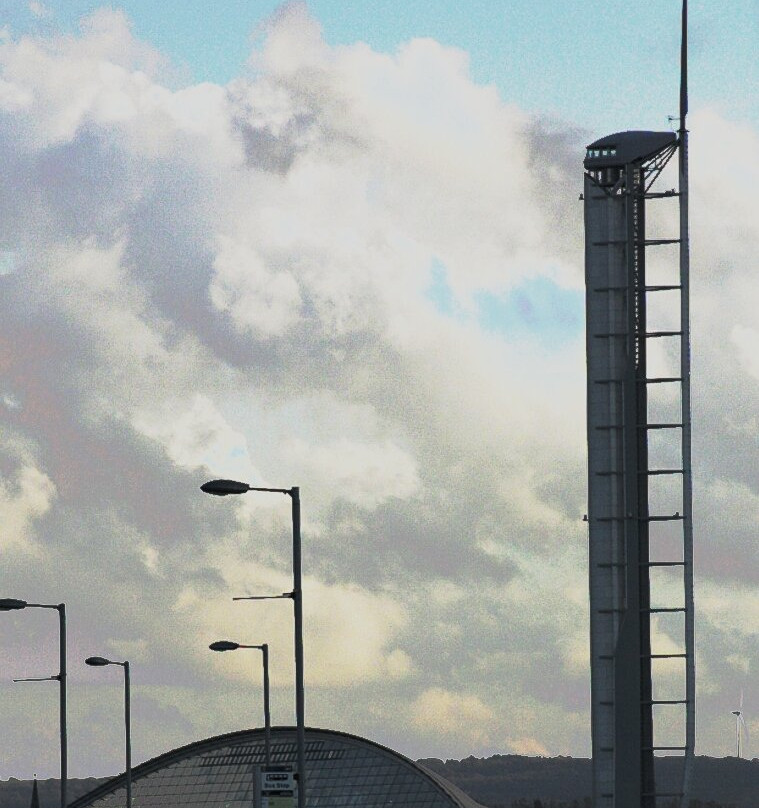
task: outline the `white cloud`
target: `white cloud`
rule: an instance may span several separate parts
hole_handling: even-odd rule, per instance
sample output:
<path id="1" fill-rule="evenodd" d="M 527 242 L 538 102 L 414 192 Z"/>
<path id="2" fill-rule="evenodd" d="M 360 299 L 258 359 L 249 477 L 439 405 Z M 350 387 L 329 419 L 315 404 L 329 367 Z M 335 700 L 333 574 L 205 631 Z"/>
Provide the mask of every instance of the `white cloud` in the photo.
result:
<path id="1" fill-rule="evenodd" d="M 45 19 L 52 16 L 52 12 L 42 3 L 35 0 L 31 0 L 28 6 L 30 11 L 33 16 L 39 19 Z"/>
<path id="2" fill-rule="evenodd" d="M 750 662 L 746 656 L 739 654 L 730 654 L 725 659 L 726 662 L 737 670 L 744 674 L 749 674 Z"/>
<path id="3" fill-rule="evenodd" d="M 237 327 L 261 337 L 281 336 L 298 320 L 301 301 L 297 283 L 290 272 L 284 271 L 274 273 L 268 270 L 254 250 L 222 237 L 220 250 L 214 261 L 216 273 L 210 287 L 211 300 L 218 309 L 229 312 Z"/>
<path id="4" fill-rule="evenodd" d="M 411 662 L 407 654 L 393 645 L 406 621 L 403 607 L 393 598 L 386 595 L 366 592 L 355 586 L 327 585 L 312 581 L 304 584 L 304 614 L 313 626 L 309 640 L 309 681 L 316 686 L 341 686 L 349 689 L 363 682 L 375 680 L 405 678 L 411 671 Z"/>
<path id="5" fill-rule="evenodd" d="M 254 66 L 279 74 L 293 74 L 304 73 L 325 66 L 329 62 L 330 52 L 322 38 L 321 26 L 309 13 L 305 2 L 286 2 L 270 18 L 265 45 L 261 54 L 255 54 L 250 58 Z"/>
<path id="6" fill-rule="evenodd" d="M 149 98 L 157 91 L 142 70 L 133 70 L 136 64 L 151 72 L 163 61 L 157 52 L 132 37 L 128 20 L 121 11 L 101 9 L 82 21 L 83 36 L 78 39 L 61 35 L 43 39 L 25 38 L 16 45 L 5 50 L 2 67 L 3 80 L 13 86 L 27 89 L 14 91 L 13 98 L 24 99 L 24 115 L 18 115 L 18 124 L 28 139 L 27 147 L 42 147 L 71 140 L 81 128 L 89 123 L 100 124 L 122 120 L 133 112 L 136 104 L 155 105 Z"/>
<path id="7" fill-rule="evenodd" d="M 25 465 L 21 467 L 12 480 L 0 478 L 0 506 L 3 516 L 0 526 L 0 548 L 4 552 L 20 552 L 37 556 L 41 556 L 38 538 L 34 530 L 34 523 L 48 512 L 55 497 L 56 489 L 49 477 L 34 466 Z"/>
<path id="8" fill-rule="evenodd" d="M 548 757 L 550 753 L 547 748 L 541 742 L 534 738 L 528 737 L 509 738 L 509 743 L 511 750 L 514 754 L 532 756 L 539 756 Z"/>
<path id="9" fill-rule="evenodd" d="M 399 447 L 388 441 L 381 444 L 363 444 L 344 438 L 328 444 L 313 446 L 298 440 L 289 441 L 286 445 L 286 452 L 301 469 L 305 478 L 318 480 L 320 486 L 331 493 L 333 497 L 346 500 L 363 508 L 374 508 L 392 498 L 407 498 L 416 496 L 420 491 L 420 481 L 415 460 Z"/>
<path id="10" fill-rule="evenodd" d="M 305 653 L 308 658 L 307 683 L 314 688 L 337 687 L 353 688 L 366 683 L 387 678 L 398 680 L 411 674 L 413 664 L 407 653 L 394 645 L 406 621 L 403 606 L 390 595 L 365 591 L 356 586 L 324 583 L 308 575 L 303 582 L 305 633 Z M 225 580 L 227 596 L 208 603 L 193 586 L 183 587 L 173 607 L 187 621 L 187 628 L 197 639 L 196 647 L 200 651 L 211 637 L 223 635 L 230 620 L 229 600 L 234 596 L 249 594 L 277 594 L 291 591 L 292 579 L 281 571 L 255 562 L 243 556 L 237 543 L 223 543 L 207 549 L 207 557 Z M 276 686 L 282 687 L 293 676 L 288 667 L 292 645 L 292 610 L 289 600 L 283 599 L 273 611 L 255 602 L 236 606 L 235 611 L 256 609 L 278 654 L 272 654 L 272 677 Z M 249 678 L 249 669 L 244 660 L 227 663 L 229 672 L 236 677 Z"/>
<path id="11" fill-rule="evenodd" d="M 733 343 L 737 349 L 740 361 L 746 371 L 759 380 L 759 333 L 753 328 L 739 325 L 735 325 L 732 329 L 730 337 Z"/>
<path id="12" fill-rule="evenodd" d="M 586 626 L 579 626 L 575 633 L 560 641 L 560 649 L 562 660 L 568 671 L 573 675 L 590 676 L 590 642 L 589 633 Z"/>
<path id="13" fill-rule="evenodd" d="M 132 641 L 126 640 L 113 639 L 109 641 L 110 654 L 119 656 L 122 660 L 126 659 L 133 665 L 148 659 L 150 654 L 147 641 L 142 639 Z"/>
<path id="14" fill-rule="evenodd" d="M 28 91 L 11 82 L 0 78 L 0 107 L 3 111 L 10 112 L 19 111 L 30 106 L 33 102 L 33 95 Z"/>
<path id="15" fill-rule="evenodd" d="M 742 642 L 759 635 L 759 586 L 734 585 L 728 588 L 711 583 L 702 583 L 698 590 L 698 608 L 703 620 L 721 631 L 732 636 L 733 643 Z"/>
<path id="16" fill-rule="evenodd" d="M 478 696 L 472 694 L 458 693 L 434 686 L 422 692 L 412 705 L 412 720 L 414 725 L 426 733 L 450 735 L 455 735 L 477 745 L 487 745 L 489 741 L 488 727 L 494 717 L 492 712 L 481 700 Z"/>
<path id="17" fill-rule="evenodd" d="M 197 394 L 188 409 L 185 402 L 175 401 L 166 402 L 159 410 L 145 410 L 135 413 L 134 425 L 140 432 L 161 444 L 174 464 L 183 469 L 194 470 L 205 468 L 225 478 L 245 480 L 253 484 L 260 476 L 251 463 L 244 434 L 230 426 L 211 400 Z"/>

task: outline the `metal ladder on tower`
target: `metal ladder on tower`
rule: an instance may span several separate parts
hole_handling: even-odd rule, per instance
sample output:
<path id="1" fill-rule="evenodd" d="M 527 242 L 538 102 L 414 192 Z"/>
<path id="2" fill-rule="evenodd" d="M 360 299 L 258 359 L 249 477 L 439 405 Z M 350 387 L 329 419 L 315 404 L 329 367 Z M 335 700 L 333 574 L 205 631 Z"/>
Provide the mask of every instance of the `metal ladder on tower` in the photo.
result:
<path id="1" fill-rule="evenodd" d="M 683 619 L 676 650 L 656 648 L 656 636 L 648 654 L 651 666 L 652 696 L 650 700 L 653 730 L 650 752 L 660 759 L 658 753 L 680 753 L 683 758 L 682 780 L 679 786 L 664 786 L 661 770 L 657 773 L 655 790 L 641 794 L 644 800 L 657 805 L 665 800 L 681 803 L 687 794 L 693 748 L 693 711 L 694 707 L 692 549 L 690 444 L 690 357 L 688 289 L 687 232 L 684 240 L 681 226 L 681 238 L 641 240 L 640 250 L 667 244 L 678 244 L 680 252 L 679 282 L 647 285 L 642 289 L 647 310 L 650 297 L 669 292 L 679 295 L 680 322 L 678 329 L 646 330 L 639 335 L 642 340 L 675 339 L 678 345 L 679 375 L 644 377 L 640 382 L 646 386 L 647 398 L 656 398 L 656 391 L 671 392 L 673 386 L 680 416 L 676 421 L 646 421 L 636 426 L 646 432 L 646 443 L 653 433 L 678 436 L 669 441 L 670 448 L 676 447 L 679 458 L 674 466 L 651 467 L 650 463 L 641 473 L 646 474 L 649 481 L 681 478 L 678 504 L 667 512 L 658 501 L 659 512 L 650 512 L 646 515 L 649 525 L 677 525 L 678 541 L 668 557 L 657 550 L 656 543 L 660 536 L 648 534 L 655 560 L 646 560 L 650 599 L 647 609 L 652 628 L 657 627 L 656 615 L 682 615 Z M 652 193 L 645 188 L 641 195 L 647 199 L 680 197 L 680 192 Z M 655 570 L 678 571 L 655 586 L 650 573 Z M 681 596 L 674 603 L 667 597 L 674 582 Z M 681 738 L 673 737 L 671 710 L 679 710 L 680 714 L 673 733 Z M 674 679 L 678 682 L 675 692 L 666 692 L 666 682 Z M 677 663 L 674 678 L 670 661 Z M 667 741 L 657 742 L 658 735 L 666 737 Z M 647 493 L 651 504 L 652 494 L 650 488 Z M 683 262 L 683 249 L 687 253 Z"/>

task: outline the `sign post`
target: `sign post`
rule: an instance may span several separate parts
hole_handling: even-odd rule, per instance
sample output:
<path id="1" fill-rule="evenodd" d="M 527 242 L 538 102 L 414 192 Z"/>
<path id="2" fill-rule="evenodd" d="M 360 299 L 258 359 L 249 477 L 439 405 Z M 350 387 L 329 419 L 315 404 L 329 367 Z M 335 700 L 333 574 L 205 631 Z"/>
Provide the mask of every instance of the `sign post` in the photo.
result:
<path id="1" fill-rule="evenodd" d="M 260 808 L 297 808 L 297 781 L 293 765 L 278 765 L 260 766 L 260 787 L 259 791 L 260 797 Z"/>

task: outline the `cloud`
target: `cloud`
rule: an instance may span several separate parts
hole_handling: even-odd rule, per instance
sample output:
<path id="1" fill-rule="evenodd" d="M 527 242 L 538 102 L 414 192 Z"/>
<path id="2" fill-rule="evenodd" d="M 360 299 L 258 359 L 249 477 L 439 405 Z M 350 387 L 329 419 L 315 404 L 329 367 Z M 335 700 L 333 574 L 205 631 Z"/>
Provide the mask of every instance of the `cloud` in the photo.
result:
<path id="1" fill-rule="evenodd" d="M 285 447 L 287 452 L 308 477 L 320 480 L 326 489 L 333 491 L 335 496 L 364 508 L 374 508 L 392 498 L 403 498 L 414 497 L 419 493 L 420 483 L 416 461 L 399 447 L 388 441 L 381 445 L 361 444 L 342 439 L 333 443 L 320 446 L 310 446 L 301 441 L 294 441 Z"/>
<path id="2" fill-rule="evenodd" d="M 232 243 L 227 239 L 222 239 L 222 246 L 214 262 L 215 276 L 210 287 L 211 301 L 220 310 L 229 312 L 236 326 L 243 331 L 248 330 L 263 337 L 280 335 L 297 321 L 301 302 L 297 283 L 289 272 L 274 274 L 269 272 L 253 250 Z"/>
<path id="3" fill-rule="evenodd" d="M 134 425 L 141 433 L 162 445 L 173 464 L 178 467 L 193 471 L 204 468 L 213 470 L 228 479 L 241 479 L 249 481 L 259 481 L 260 475 L 252 465 L 249 455 L 245 435 L 230 426 L 211 400 L 201 395 L 196 395 L 188 409 L 185 401 L 166 401 L 158 411 L 145 408 L 136 412 L 133 418 Z"/>
<path id="4" fill-rule="evenodd" d="M 21 466 L 13 481 L 7 481 L 0 477 L 0 507 L 3 513 L 2 527 L 0 527 L 0 548 L 5 552 L 21 552 L 34 556 L 42 556 L 34 531 L 34 523 L 47 513 L 55 497 L 56 489 L 50 478 L 34 466 Z"/>
<path id="5" fill-rule="evenodd" d="M 403 607 L 389 594 L 367 592 L 356 586 L 323 583 L 307 576 L 304 582 L 304 619 L 312 626 L 305 643 L 308 660 L 307 684 L 315 688 L 341 687 L 351 689 L 365 683 L 386 678 L 401 679 L 412 673 L 412 662 L 408 655 L 395 645 L 407 620 Z M 225 585 L 218 598 L 209 603 L 206 595 L 196 586 L 185 587 L 178 594 L 172 609 L 182 617 L 186 631 L 197 637 L 197 648 L 208 644 L 208 638 L 222 635 L 229 620 L 229 603 L 234 596 L 287 593 L 292 589 L 292 579 L 285 573 L 248 559 L 237 543 L 224 543 L 208 548 L 208 558 L 223 578 Z M 257 610 L 266 628 L 266 635 L 275 638 L 272 655 L 272 678 L 275 686 L 286 687 L 293 675 L 288 666 L 291 658 L 292 616 L 290 599 L 272 603 L 277 612 L 255 603 L 237 605 L 235 609 Z M 236 667 L 229 663 L 228 671 L 237 677 L 249 679 L 249 664 L 235 659 Z"/>
<path id="6" fill-rule="evenodd" d="M 0 154 L 4 164 L 0 225 L 0 504 L 7 515 L 0 531 L 9 576 L 21 595 L 67 602 L 76 624 L 72 655 L 108 651 L 133 656 L 145 709 L 136 759 L 213 732 L 237 728 L 250 685 L 250 659 L 208 653 L 208 642 L 221 638 L 271 642 L 275 714 L 291 721 L 292 619 L 289 600 L 232 604 L 234 594 L 288 592 L 292 585 L 289 501 L 279 494 L 210 499 L 197 486 L 216 475 L 274 487 L 301 486 L 309 711 L 328 725 L 371 734 L 416 756 L 518 751 L 588 753 L 587 586 L 582 309 L 581 158 L 586 137 L 575 128 L 526 113 L 470 78 L 466 53 L 425 38 L 408 41 L 394 53 L 378 53 L 363 44 L 329 47 L 303 4 L 289 4 L 272 18 L 252 58 L 254 72 L 227 85 L 169 86 L 162 55 L 138 40 L 121 12 L 101 11 L 83 21 L 78 34 L 5 39 L 0 50 Z M 700 726 L 702 750 L 719 749 L 723 695 L 758 661 L 751 625 L 757 584 L 752 564 L 758 426 L 755 315 L 759 286 L 752 270 L 759 239 L 755 202 L 756 132 L 703 109 L 692 116 L 694 439 L 699 596 L 699 670 L 710 672 Z M 81 741 L 81 775 L 118 766 L 86 739 Z M 33 661 L 20 628 L 8 641 L 13 660 Z M 674 648 L 677 630 L 661 621 L 655 639 Z M 550 331 L 527 310 L 549 300 Z M 42 731 L 44 715 L 30 711 L 24 732 Z M 81 726 L 98 708 L 81 693 Z M 35 649 L 55 642 L 40 628 Z M 7 763 L 25 773 L 21 753 Z M 12 714 L 26 714 L 13 693 Z"/>
<path id="7" fill-rule="evenodd" d="M 487 745 L 489 740 L 486 728 L 493 716 L 491 712 L 477 696 L 469 694 L 459 694 L 440 688 L 431 688 L 421 693 L 412 706 L 412 720 L 417 727 L 428 733 L 463 736 L 472 744 Z"/>
<path id="8" fill-rule="evenodd" d="M 43 4 L 35 0 L 31 0 L 28 6 L 29 10 L 34 17 L 38 19 L 45 19 L 52 16 L 52 12 Z"/>
<path id="9" fill-rule="evenodd" d="M 751 327 L 737 325 L 732 329 L 731 336 L 731 340 L 737 349 L 740 362 L 746 371 L 759 380 L 759 363 L 757 363 L 757 349 L 759 346 L 759 333 Z"/>
<path id="10" fill-rule="evenodd" d="M 546 757 L 550 755 L 549 751 L 544 745 L 534 738 L 527 737 L 511 738 L 509 743 L 514 754 L 533 756 L 541 756 Z"/>

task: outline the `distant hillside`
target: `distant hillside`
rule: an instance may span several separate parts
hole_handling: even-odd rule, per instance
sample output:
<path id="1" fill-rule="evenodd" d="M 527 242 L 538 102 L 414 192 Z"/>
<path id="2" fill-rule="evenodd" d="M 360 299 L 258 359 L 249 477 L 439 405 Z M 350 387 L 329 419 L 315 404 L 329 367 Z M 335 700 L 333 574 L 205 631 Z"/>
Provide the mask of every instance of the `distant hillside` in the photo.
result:
<path id="1" fill-rule="evenodd" d="M 592 787 L 590 759 L 578 759 L 566 757 L 547 758 L 512 755 L 498 755 L 482 759 L 470 757 L 460 761 L 453 760 L 423 759 L 419 762 L 448 779 L 476 800 L 486 806 L 510 806 L 514 802 L 521 800 L 535 800 L 572 802 L 576 800 L 582 808 L 589 808 Z"/>
<path id="2" fill-rule="evenodd" d="M 453 760 L 423 759 L 419 762 L 445 777 L 482 804 L 488 806 L 528 806 L 532 808 L 535 800 L 540 800 L 544 808 L 563 803 L 570 808 L 591 808 L 591 759 L 561 757 L 551 758 L 499 755 L 481 759 L 471 757 L 460 761 Z M 700 756 L 695 758 L 691 794 L 691 808 L 759 808 L 759 760 L 740 760 L 734 757 L 714 758 Z M 661 782 L 658 787 L 664 791 L 673 791 L 682 765 L 675 757 L 659 761 Z"/>
<path id="3" fill-rule="evenodd" d="M 454 760 L 423 759 L 419 762 L 445 777 L 485 806 L 515 808 L 591 808 L 591 763 L 589 759 L 563 757 L 549 758 L 509 755 L 498 755 L 482 759 L 471 757 L 460 761 Z M 759 759 L 739 760 L 733 757 L 723 758 L 696 757 L 694 769 L 691 808 L 759 808 Z M 32 782 L 12 779 L 0 782 L 0 808 L 29 808 Z M 40 808 L 59 808 L 58 780 L 39 780 Z M 87 778 L 69 781 L 69 797 L 71 801 L 93 789 L 106 779 Z M 662 760 L 662 790 L 673 790 L 675 777 L 679 772 L 680 763 L 675 759 Z"/>
<path id="4" fill-rule="evenodd" d="M 11 778 L 6 781 L 0 781 L 0 808 L 29 808 L 32 791 L 33 781 L 27 781 Z M 59 781 L 56 779 L 38 780 L 38 791 L 40 799 L 40 808 L 60 808 L 60 800 Z M 68 780 L 67 797 L 69 803 L 93 789 L 109 778 L 86 778 Z"/>

